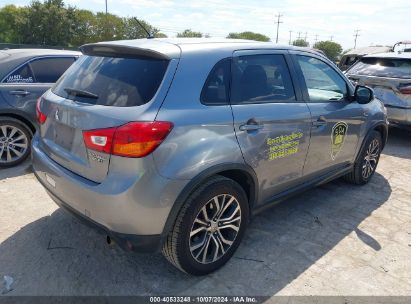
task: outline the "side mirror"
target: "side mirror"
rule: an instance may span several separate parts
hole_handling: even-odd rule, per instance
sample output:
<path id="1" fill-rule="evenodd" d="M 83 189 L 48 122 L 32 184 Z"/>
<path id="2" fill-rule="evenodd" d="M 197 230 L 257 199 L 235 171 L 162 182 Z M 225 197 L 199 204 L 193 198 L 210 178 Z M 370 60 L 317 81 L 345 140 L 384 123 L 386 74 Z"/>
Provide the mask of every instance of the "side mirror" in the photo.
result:
<path id="1" fill-rule="evenodd" d="M 368 87 L 360 85 L 357 85 L 355 89 L 354 98 L 354 100 L 358 102 L 360 104 L 366 104 L 370 102 L 374 99 L 374 95 L 373 90 Z"/>

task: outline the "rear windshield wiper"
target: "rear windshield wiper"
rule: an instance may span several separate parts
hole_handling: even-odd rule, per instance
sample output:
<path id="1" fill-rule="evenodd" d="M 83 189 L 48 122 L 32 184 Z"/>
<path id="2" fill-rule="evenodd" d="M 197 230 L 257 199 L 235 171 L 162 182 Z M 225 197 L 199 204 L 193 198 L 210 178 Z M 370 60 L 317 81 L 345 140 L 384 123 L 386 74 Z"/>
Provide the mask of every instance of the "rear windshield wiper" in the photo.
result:
<path id="1" fill-rule="evenodd" d="M 72 96 L 82 97 L 86 98 L 97 99 L 99 98 L 99 96 L 93 93 L 87 91 L 75 89 L 73 88 L 64 88 L 64 91 L 68 94 Z"/>

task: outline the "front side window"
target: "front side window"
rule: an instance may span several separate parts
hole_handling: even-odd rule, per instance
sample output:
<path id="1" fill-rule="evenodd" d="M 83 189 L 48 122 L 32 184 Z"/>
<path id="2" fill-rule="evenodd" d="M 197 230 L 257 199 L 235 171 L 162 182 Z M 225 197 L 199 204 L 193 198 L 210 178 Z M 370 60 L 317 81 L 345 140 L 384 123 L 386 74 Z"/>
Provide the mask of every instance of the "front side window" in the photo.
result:
<path id="1" fill-rule="evenodd" d="M 293 86 L 287 64 L 283 55 L 274 54 L 272 55 L 253 55 L 236 57 L 233 62 L 232 75 L 232 89 L 231 102 L 235 104 L 254 103 L 286 102 L 295 101 L 295 95 Z"/>
<path id="2" fill-rule="evenodd" d="M 302 72 L 308 92 L 309 97 L 311 102 L 337 101 L 342 100 L 346 97 L 348 92 L 346 83 L 342 77 L 330 66 L 324 62 L 313 57 L 305 56 L 297 56 L 297 60 Z"/>
<path id="3" fill-rule="evenodd" d="M 66 58 L 47 58 L 37 59 L 30 62 L 31 68 L 35 77 L 36 83 L 55 83 L 61 76 L 75 61 L 74 57 L 68 57 Z"/>
<path id="4" fill-rule="evenodd" d="M 207 79 L 201 94 L 201 102 L 206 105 L 225 105 L 229 103 L 230 76 L 231 60 L 229 59 L 223 59 L 215 65 Z"/>
<path id="5" fill-rule="evenodd" d="M 3 82 L 12 84 L 13 83 L 34 83 L 34 78 L 31 70 L 29 65 L 27 64 L 26 64 L 21 67 L 8 76 L 6 78 Z"/>

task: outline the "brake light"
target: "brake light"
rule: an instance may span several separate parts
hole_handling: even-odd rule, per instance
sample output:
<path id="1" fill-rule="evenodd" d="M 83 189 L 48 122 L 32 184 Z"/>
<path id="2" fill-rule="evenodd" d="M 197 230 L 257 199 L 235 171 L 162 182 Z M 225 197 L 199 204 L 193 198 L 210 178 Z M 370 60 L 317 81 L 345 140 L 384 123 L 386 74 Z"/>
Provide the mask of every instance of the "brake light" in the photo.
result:
<path id="1" fill-rule="evenodd" d="M 164 122 L 157 121 L 153 122 L 131 122 L 117 128 L 113 128 L 85 131 L 83 131 L 83 134 L 86 147 L 90 149 L 120 156 L 137 158 L 146 156 L 153 152 L 164 140 L 173 128 L 173 124 L 169 122 Z"/>
<path id="2" fill-rule="evenodd" d="M 411 88 L 407 87 L 409 88 L 406 88 L 400 89 L 400 92 L 403 94 L 410 95 L 411 93 Z"/>
<path id="3" fill-rule="evenodd" d="M 47 118 L 47 116 L 42 112 L 41 112 L 40 108 L 42 100 L 41 97 L 37 99 L 36 108 L 36 112 L 37 120 L 39 123 L 40 124 L 44 124 Z"/>

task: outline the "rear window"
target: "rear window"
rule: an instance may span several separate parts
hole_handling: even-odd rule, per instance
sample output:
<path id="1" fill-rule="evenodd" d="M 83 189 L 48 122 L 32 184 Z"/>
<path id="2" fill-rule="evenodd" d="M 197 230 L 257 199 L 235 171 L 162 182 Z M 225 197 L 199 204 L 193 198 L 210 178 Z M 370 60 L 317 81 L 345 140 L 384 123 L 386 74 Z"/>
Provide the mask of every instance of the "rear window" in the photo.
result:
<path id="1" fill-rule="evenodd" d="M 127 107 L 143 105 L 152 99 L 159 87 L 163 78 L 168 65 L 168 60 L 163 60 L 143 58 L 119 58 L 87 56 L 82 56 L 76 63 L 72 65 L 56 84 L 53 88 L 52 92 L 62 97 L 84 103 L 99 105 L 121 107 Z"/>
<path id="2" fill-rule="evenodd" d="M 371 58 L 362 58 L 360 62 L 359 62 L 350 69 L 348 73 L 361 75 L 382 77 L 397 78 L 411 78 L 411 59 Z"/>

